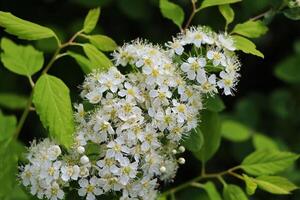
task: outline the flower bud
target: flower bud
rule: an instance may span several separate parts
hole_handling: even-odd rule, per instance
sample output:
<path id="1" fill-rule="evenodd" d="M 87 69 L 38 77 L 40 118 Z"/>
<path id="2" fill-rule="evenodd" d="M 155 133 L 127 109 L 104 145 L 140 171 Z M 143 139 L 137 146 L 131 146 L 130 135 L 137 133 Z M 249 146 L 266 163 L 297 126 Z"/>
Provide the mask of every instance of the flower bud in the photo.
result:
<path id="1" fill-rule="evenodd" d="M 178 159 L 178 163 L 181 164 L 185 164 L 185 159 L 181 157 Z"/>
<path id="2" fill-rule="evenodd" d="M 173 149 L 172 152 L 173 154 L 177 154 L 177 150 Z"/>
<path id="3" fill-rule="evenodd" d="M 184 146 L 180 146 L 179 149 L 179 150 L 181 153 L 185 152 L 185 147 Z"/>
<path id="4" fill-rule="evenodd" d="M 83 154 L 85 152 L 85 148 L 83 146 L 79 146 L 78 148 L 77 146 L 77 151 L 79 154 Z"/>
<path id="5" fill-rule="evenodd" d="M 166 167 L 165 166 L 161 166 L 160 169 L 161 174 L 162 173 L 166 172 Z"/>
<path id="6" fill-rule="evenodd" d="M 80 160 L 81 164 L 83 164 L 84 165 L 89 163 L 89 158 L 85 155 L 81 157 Z"/>

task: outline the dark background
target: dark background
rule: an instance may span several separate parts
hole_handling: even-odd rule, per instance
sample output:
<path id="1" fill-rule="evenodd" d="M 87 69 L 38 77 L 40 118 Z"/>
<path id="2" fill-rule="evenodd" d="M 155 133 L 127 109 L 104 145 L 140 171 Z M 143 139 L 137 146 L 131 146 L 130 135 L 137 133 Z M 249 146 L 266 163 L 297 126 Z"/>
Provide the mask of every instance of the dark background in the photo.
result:
<path id="1" fill-rule="evenodd" d="M 274 70 L 280 61 L 295 53 L 294 45 L 300 38 L 300 22 L 287 19 L 283 14 L 279 14 L 270 21 L 268 33 L 262 38 L 255 40 L 258 48 L 265 55 L 265 59 L 240 53 L 240 58 L 242 63 L 241 78 L 237 88 L 236 96 L 230 97 L 223 97 L 226 107 L 224 114 L 240 121 L 249 126 L 254 130 L 261 132 L 274 138 L 283 148 L 300 153 L 300 116 L 300 89 L 299 84 L 288 84 L 278 79 L 274 74 Z M 42 0 L 0 0 L 0 10 L 10 12 L 19 17 L 54 29 L 65 41 L 81 28 L 85 16 L 90 7 L 102 6 L 101 17 L 95 32 L 105 34 L 113 38 L 119 45 L 139 37 L 145 38 L 154 43 L 162 44 L 167 41 L 178 32 L 178 28 L 160 14 L 157 0 Z M 221 171 L 239 163 L 246 154 L 254 150 L 250 141 L 236 144 L 223 140 L 221 147 L 216 155 L 208 164 L 208 171 L 213 172 Z M 79 86 L 83 80 L 84 76 L 77 64 L 70 58 L 65 58 L 56 62 L 49 72 L 61 78 L 70 87 L 73 102 L 79 101 Z M 233 24 L 243 22 L 267 10 L 281 1 L 274 0 L 242 0 L 244 1 L 233 6 L 236 16 Z M 14 75 L 4 68 L 0 66 L 0 92 L 10 92 L 28 95 L 30 91 L 30 87 L 26 78 Z M 41 125 L 36 114 L 31 113 L 27 119 L 19 138 L 27 145 L 33 138 L 46 136 L 46 132 Z M 225 22 L 223 18 L 216 8 L 209 8 L 200 12 L 193 21 L 194 25 L 203 24 L 212 26 L 216 30 L 223 30 Z M 187 153 L 186 158 L 187 164 L 180 169 L 174 184 L 178 184 L 195 176 L 200 173 L 200 163 Z M 288 199 L 295 200 L 300 199 L 300 192 L 295 192 L 295 194 L 287 197 L 277 197 L 261 192 L 254 199 L 263 200 Z M 38 48 L 48 52 L 45 56 L 48 60 L 53 50 L 53 40 L 42 40 L 33 44 Z M 204 199 L 198 189 L 192 189 L 187 192 L 179 194 L 178 199 Z M 300 171 L 292 169 L 284 173 L 297 183 L 300 184 Z M 190 1 L 186 0 L 177 1 L 185 10 L 187 15 L 190 10 Z M 0 37 L 6 36 L 26 45 L 27 41 L 19 41 L 15 38 L 6 34 L 0 29 Z M 16 111 L 4 110 L 4 113 L 20 115 L 23 111 Z"/>

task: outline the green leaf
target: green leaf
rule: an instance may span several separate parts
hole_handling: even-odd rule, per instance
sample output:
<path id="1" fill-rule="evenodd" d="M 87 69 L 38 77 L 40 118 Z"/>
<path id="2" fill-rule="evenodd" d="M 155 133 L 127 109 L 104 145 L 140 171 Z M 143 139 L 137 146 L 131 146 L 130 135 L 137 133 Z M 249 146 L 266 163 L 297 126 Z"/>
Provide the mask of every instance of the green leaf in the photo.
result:
<path id="1" fill-rule="evenodd" d="M 249 174 L 257 176 L 262 175 L 270 175 L 275 174 L 284 170 L 293 164 L 299 157 L 298 155 L 290 152 L 282 152 L 274 150 L 261 150 L 253 153 L 247 156 L 243 161 L 241 165 L 242 169 Z"/>
<path id="2" fill-rule="evenodd" d="M 117 47 L 117 45 L 114 40 L 107 36 L 103 35 L 89 35 L 91 36 L 87 36 L 90 42 L 96 47 L 100 50 L 103 51 L 112 51 L 116 49 Z"/>
<path id="3" fill-rule="evenodd" d="M 290 194 L 291 191 L 298 189 L 298 188 L 295 184 L 291 182 L 287 179 L 283 177 L 275 176 L 260 176 L 255 179 L 255 181 L 260 189 L 261 189 L 273 194 L 279 194 L 283 195 Z"/>
<path id="4" fill-rule="evenodd" d="M 9 70 L 20 75 L 30 76 L 34 74 L 40 70 L 42 68 L 44 61 L 43 53 L 36 50 L 31 46 L 30 45 L 26 46 L 17 45 L 13 42 L 10 40 L 6 38 L 2 38 L 1 43 L 1 49 L 5 52 L 1 53 L 1 60 L 4 66 Z"/>
<path id="5" fill-rule="evenodd" d="M 235 33 L 243 36 L 251 38 L 255 38 L 259 37 L 263 35 L 268 31 L 268 27 L 261 21 L 260 20 L 254 21 L 250 20 L 243 23 L 239 24 L 238 24 L 235 26 L 231 33 Z"/>
<path id="6" fill-rule="evenodd" d="M 199 127 L 196 127 L 198 128 L 192 130 L 190 134 L 185 138 L 183 140 L 183 145 L 189 150 L 193 152 L 195 152 L 200 151 L 203 144 L 203 135 Z"/>
<path id="7" fill-rule="evenodd" d="M 226 21 L 226 28 L 232 21 L 233 23 L 234 17 L 234 11 L 230 6 L 229 4 L 223 4 L 225 5 L 221 5 L 218 7 L 220 12 L 225 19 Z"/>
<path id="8" fill-rule="evenodd" d="M 222 200 L 221 197 L 221 196 L 217 190 L 213 182 L 208 182 L 204 184 L 203 183 L 203 188 L 207 193 L 210 199 L 211 200 Z"/>
<path id="9" fill-rule="evenodd" d="M 256 150 L 277 150 L 279 149 L 277 145 L 271 138 L 264 135 L 262 134 L 256 133 L 253 135 L 253 139 L 252 141 L 254 146 Z"/>
<path id="10" fill-rule="evenodd" d="M 288 83 L 295 84 L 299 84 L 300 82 L 300 57 L 297 55 L 292 55 L 294 56 L 290 56 L 279 63 L 275 68 L 275 75 L 280 79 Z"/>
<path id="11" fill-rule="evenodd" d="M 205 162 L 211 158 L 216 152 L 218 149 L 220 145 L 221 137 L 221 127 L 219 115 L 217 113 L 209 111 L 204 111 L 201 116 L 201 122 L 199 126 L 201 131 L 202 131 L 204 140 L 204 144 L 199 152 L 194 152 L 194 154 L 197 158 L 203 162 Z"/>
<path id="12" fill-rule="evenodd" d="M 99 7 L 97 8 L 91 9 L 88 13 L 84 21 L 83 30 L 85 33 L 89 33 L 95 29 L 93 28 L 95 28 L 99 18 L 100 14 L 100 9 Z"/>
<path id="13" fill-rule="evenodd" d="M 292 8 L 284 10 L 283 12 L 286 17 L 293 20 L 300 20 L 300 7 L 294 7 L 296 8 Z"/>
<path id="14" fill-rule="evenodd" d="M 184 20 L 184 12 L 182 8 L 176 4 L 171 2 L 167 0 L 160 0 L 159 3 L 160 10 L 163 16 L 168 19 L 172 20 L 174 24 L 176 24 L 180 29 Z"/>
<path id="15" fill-rule="evenodd" d="M 90 44 L 83 44 L 83 49 L 85 53 L 91 62 L 94 66 L 94 67 L 99 69 L 106 70 L 110 67 L 114 65 L 113 64 L 110 60 L 110 59 L 105 56 L 105 54 L 104 54 L 100 51 L 94 46 Z"/>
<path id="16" fill-rule="evenodd" d="M 74 53 L 76 52 L 68 51 L 67 54 L 73 58 L 74 58 L 85 74 L 87 74 L 91 73 L 94 69 L 98 69 L 95 67 L 96 66 L 92 64 L 90 60 L 80 54 Z"/>
<path id="17" fill-rule="evenodd" d="M 14 110 L 15 109 L 22 109 L 26 107 L 28 99 L 27 98 L 27 97 L 20 95 L 8 93 L 0 93 L 0 106 L 6 108 Z"/>
<path id="18" fill-rule="evenodd" d="M 231 184 L 224 186 L 223 194 L 224 200 L 248 200 L 247 196 L 246 195 L 240 187 L 236 185 Z"/>
<path id="19" fill-rule="evenodd" d="M 220 112 L 224 110 L 225 108 L 225 106 L 222 100 L 219 95 L 215 95 L 212 97 L 210 96 L 204 99 L 204 105 L 207 110 L 215 112 Z"/>
<path id="20" fill-rule="evenodd" d="M 241 142 L 245 141 L 249 139 L 251 135 L 251 130 L 246 126 L 236 121 L 228 120 L 224 120 L 222 123 L 221 130 L 222 136 L 227 139 L 231 141 L 237 142 Z"/>
<path id="21" fill-rule="evenodd" d="M 12 13 L 4 12 L 0 11 L 0 26 L 5 28 L 5 31 L 11 34 L 16 36 L 21 39 L 32 40 L 37 40 L 46 38 L 55 37 L 57 40 L 57 37 L 54 32 L 50 29 L 28 21 L 19 18 L 11 14 Z"/>
<path id="22" fill-rule="evenodd" d="M 73 120 L 73 116 L 71 102 L 69 94 L 69 90 L 67 86 L 59 79 L 53 76 L 45 74 L 40 77 L 36 83 L 33 98 L 33 102 L 35 106 L 37 112 L 43 124 L 49 131 L 51 136 L 58 142 L 66 147 L 70 147 L 73 141 L 74 125 Z"/>
<path id="23" fill-rule="evenodd" d="M 201 9 L 207 8 L 208 7 L 221 5 L 235 3 L 243 1 L 241 0 L 204 0 L 201 5 L 200 8 Z"/>
<path id="24" fill-rule="evenodd" d="M 245 174 L 243 174 L 243 176 L 246 186 L 246 191 L 248 195 L 253 195 L 255 192 L 257 188 L 257 184 L 252 177 L 250 177 Z"/>
<path id="25" fill-rule="evenodd" d="M 16 117 L 11 115 L 12 116 L 7 116 L 3 115 L 1 111 L 0 112 L 0 142 L 3 141 L 7 140 L 11 138 L 12 138 L 16 128 L 17 122 L 17 121 Z"/>
<path id="26" fill-rule="evenodd" d="M 233 35 L 232 37 L 234 41 L 235 47 L 239 50 L 243 51 L 245 53 L 255 55 L 264 58 L 264 56 L 261 52 L 256 49 L 256 45 L 254 43 L 247 39 L 243 37 L 237 35 Z"/>

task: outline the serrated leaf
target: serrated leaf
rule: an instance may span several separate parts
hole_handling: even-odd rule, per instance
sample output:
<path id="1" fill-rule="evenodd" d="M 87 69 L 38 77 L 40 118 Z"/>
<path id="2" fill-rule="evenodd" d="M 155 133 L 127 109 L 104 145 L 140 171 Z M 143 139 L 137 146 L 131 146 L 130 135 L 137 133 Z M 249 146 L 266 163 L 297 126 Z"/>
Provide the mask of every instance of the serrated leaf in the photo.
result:
<path id="1" fill-rule="evenodd" d="M 264 135 L 263 134 L 255 133 L 253 136 L 253 141 L 252 139 L 253 145 L 254 146 L 256 150 L 277 150 L 279 149 L 277 145 L 271 138 Z"/>
<path id="2" fill-rule="evenodd" d="M 92 64 L 90 60 L 80 54 L 74 53 L 76 52 L 68 51 L 68 55 L 75 59 L 78 64 L 81 68 L 85 74 L 89 74 L 90 73 L 95 69 L 98 69 L 95 67 L 96 66 Z"/>
<path id="3" fill-rule="evenodd" d="M 208 111 L 204 111 L 201 116 L 201 122 L 199 126 L 202 132 L 204 140 L 204 144 L 199 152 L 194 152 L 194 154 L 197 158 L 203 162 L 207 161 L 215 154 L 218 149 L 220 145 L 221 137 L 221 127 L 219 115 L 215 112 Z"/>
<path id="4" fill-rule="evenodd" d="M 27 46 L 17 45 L 13 42 L 10 40 L 6 38 L 2 38 L 1 41 L 1 49 L 5 52 L 1 53 L 1 60 L 4 66 L 9 70 L 20 75 L 29 76 L 33 75 L 41 69 L 43 65 L 44 61 L 43 53 L 35 49 L 31 46 L 29 45 Z"/>
<path id="5" fill-rule="evenodd" d="M 99 69 L 106 70 L 110 67 L 114 65 L 113 64 L 110 60 L 111 59 L 107 58 L 105 54 L 104 54 L 100 51 L 94 46 L 90 44 L 83 44 L 83 49 L 85 53 L 91 62 L 94 66 L 94 67 Z"/>
<path id="6" fill-rule="evenodd" d="M 9 139 L 12 138 L 16 128 L 17 122 L 17 120 L 15 116 L 9 115 L 11 116 L 5 116 L 0 110 L 0 141 L 4 141 Z"/>
<path id="7" fill-rule="evenodd" d="M 228 185 L 226 185 L 223 190 L 223 194 L 224 200 L 248 200 L 248 199 L 245 193 L 244 192 L 239 186 L 230 184 Z"/>
<path id="8" fill-rule="evenodd" d="M 100 50 L 103 51 L 112 51 L 116 49 L 117 47 L 117 45 L 114 40 L 107 36 L 103 35 L 89 35 L 91 36 L 87 36 L 90 42 L 96 47 Z"/>
<path id="9" fill-rule="evenodd" d="M 89 33 L 95 29 L 93 28 L 95 28 L 99 18 L 100 14 L 100 8 L 93 8 L 95 9 L 91 9 L 88 13 L 84 21 L 83 30 L 85 33 Z"/>
<path id="10" fill-rule="evenodd" d="M 253 178 L 248 176 L 245 174 L 243 174 L 243 176 L 246 186 L 246 191 L 248 195 L 253 195 L 255 192 L 257 188 L 257 185 Z"/>
<path id="11" fill-rule="evenodd" d="M 237 142 L 241 142 L 245 141 L 249 139 L 251 135 L 251 130 L 246 126 L 236 121 L 230 120 L 224 120 L 222 123 L 221 130 L 222 136 L 227 139 L 231 141 Z"/>
<path id="12" fill-rule="evenodd" d="M 291 182 L 287 179 L 283 177 L 277 176 L 260 176 L 255 179 L 255 181 L 260 189 L 261 189 L 273 194 L 278 194 L 285 195 L 290 194 L 291 191 L 298 189 L 298 188 L 295 184 Z"/>
<path id="13" fill-rule="evenodd" d="M 232 33 L 234 33 L 247 37 L 251 38 L 255 38 L 259 37 L 263 35 L 268 31 L 268 27 L 261 21 L 260 20 L 254 21 L 250 20 L 243 23 L 239 24 L 236 25 L 232 31 Z"/>
<path id="14" fill-rule="evenodd" d="M 222 200 L 221 197 L 221 196 L 215 186 L 213 182 L 208 182 L 204 184 L 203 183 L 203 188 L 207 193 L 209 197 L 210 200 Z"/>
<path id="15" fill-rule="evenodd" d="M 225 109 L 225 105 L 222 100 L 218 95 L 214 95 L 212 98 L 211 96 L 204 99 L 204 106 L 207 110 L 215 112 L 220 112 L 224 110 Z"/>
<path id="16" fill-rule="evenodd" d="M 33 100 L 36 110 L 45 128 L 49 129 L 50 136 L 55 139 L 58 143 L 63 145 L 66 147 L 70 147 L 73 142 L 74 124 L 73 120 L 73 116 L 71 102 L 68 87 L 59 79 L 55 77 L 50 75 L 45 74 L 40 77 L 36 83 L 34 91 Z"/>
<path id="17" fill-rule="evenodd" d="M 296 84 L 300 83 L 300 57 L 297 55 L 293 55 L 288 57 L 279 63 L 275 68 L 275 75 L 280 79 L 288 83 L 295 84 Z"/>
<path id="18" fill-rule="evenodd" d="M 203 136 L 201 131 L 199 127 L 198 127 L 194 129 L 193 129 L 189 135 L 185 138 L 183 140 L 183 145 L 189 150 L 193 152 L 195 152 L 200 151 L 204 141 L 203 140 Z"/>
<path id="19" fill-rule="evenodd" d="M 184 20 L 184 12 L 182 8 L 176 4 L 171 2 L 167 0 L 160 0 L 159 3 L 160 10 L 163 16 L 168 19 L 172 20 L 174 24 L 176 24 L 180 29 Z"/>
<path id="20" fill-rule="evenodd" d="M 235 47 L 239 50 L 243 51 L 245 53 L 255 55 L 264 58 L 264 56 L 261 52 L 256 49 L 256 45 L 251 41 L 243 37 L 235 35 L 232 36 L 232 37 L 234 41 Z"/>
<path id="21" fill-rule="evenodd" d="M 11 34 L 16 36 L 21 39 L 32 40 L 36 40 L 53 37 L 57 38 L 57 37 L 53 31 L 49 28 L 21 19 L 11 14 L 12 13 L 4 12 L 0 11 L 0 26 L 5 28 L 5 31 Z"/>
<path id="22" fill-rule="evenodd" d="M 200 8 L 201 9 L 207 8 L 208 7 L 222 5 L 226 4 L 230 4 L 240 2 L 243 0 L 204 0 L 201 5 Z"/>
<path id="23" fill-rule="evenodd" d="M 275 174 L 284 170 L 293 164 L 299 157 L 298 155 L 290 152 L 284 152 L 273 150 L 261 150 L 253 153 L 247 156 L 243 161 L 241 165 L 242 169 L 249 174 L 256 176 L 265 175 L 271 175 Z"/>
<path id="24" fill-rule="evenodd" d="M 0 93 L 0 107 L 1 107 L 14 110 L 15 109 L 22 109 L 26 107 L 28 99 L 27 98 L 27 97 L 21 95 L 8 93 Z"/>
<path id="25" fill-rule="evenodd" d="M 229 4 L 223 4 L 225 5 L 221 5 L 218 7 L 220 12 L 225 19 L 226 21 L 226 26 L 232 22 L 233 22 L 234 18 L 234 11 Z"/>

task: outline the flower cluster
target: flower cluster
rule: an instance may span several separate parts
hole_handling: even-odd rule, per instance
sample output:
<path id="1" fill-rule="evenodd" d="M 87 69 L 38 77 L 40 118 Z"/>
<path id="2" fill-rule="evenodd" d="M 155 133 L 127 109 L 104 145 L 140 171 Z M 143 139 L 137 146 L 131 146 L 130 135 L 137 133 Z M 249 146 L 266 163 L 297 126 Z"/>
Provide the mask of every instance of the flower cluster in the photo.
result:
<path id="1" fill-rule="evenodd" d="M 185 160 L 179 154 L 184 152 L 184 147 L 179 144 L 198 123 L 199 112 L 202 108 L 202 96 L 208 93 L 213 94 L 218 92 L 217 88 L 223 89 L 226 95 L 231 94 L 232 90 L 236 83 L 238 75 L 239 63 L 233 52 L 234 48 L 232 40 L 224 34 L 218 35 L 205 28 L 192 28 L 167 44 L 168 50 L 139 40 L 126 44 L 113 53 L 113 59 L 116 64 L 106 72 L 95 71 L 87 76 L 82 86 L 81 96 L 84 100 L 83 104 L 76 105 L 75 119 L 78 125 L 71 151 L 62 154 L 60 147 L 46 139 L 38 144 L 33 143 L 28 156 L 29 163 L 21 169 L 21 178 L 24 185 L 31 188 L 31 193 L 41 199 L 45 197 L 52 200 L 61 199 L 65 196 L 62 189 L 76 182 L 78 195 L 88 200 L 93 200 L 100 195 L 113 193 L 123 199 L 156 199 L 158 183 L 172 180 L 176 174 L 179 164 L 184 164 Z M 219 72 L 219 78 L 214 72 Z"/>
<path id="2" fill-rule="evenodd" d="M 240 68 L 240 63 L 237 57 L 234 53 L 235 49 L 234 42 L 231 37 L 225 34 L 218 34 L 212 31 L 207 27 L 193 27 L 178 35 L 178 37 L 174 38 L 172 42 L 168 42 L 166 45 L 169 49 L 170 56 L 180 64 L 180 67 L 187 79 L 200 86 L 202 93 L 214 94 L 218 92 L 218 89 L 222 89 L 225 95 L 231 95 L 238 80 L 239 75 L 238 72 Z"/>

